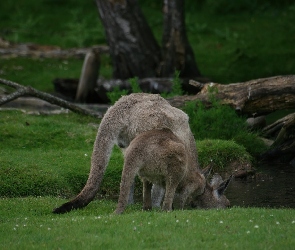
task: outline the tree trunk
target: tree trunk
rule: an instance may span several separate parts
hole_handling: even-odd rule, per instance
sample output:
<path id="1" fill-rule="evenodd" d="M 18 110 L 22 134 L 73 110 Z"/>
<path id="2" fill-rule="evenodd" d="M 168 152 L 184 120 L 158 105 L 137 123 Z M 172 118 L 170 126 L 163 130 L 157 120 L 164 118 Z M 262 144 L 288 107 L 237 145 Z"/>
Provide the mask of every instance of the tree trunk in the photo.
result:
<path id="1" fill-rule="evenodd" d="M 193 78 L 200 75 L 195 59 L 193 51 L 189 43 L 187 38 L 185 25 L 184 2 L 183 0 L 164 0 L 164 6 L 163 10 L 164 14 L 164 27 L 162 41 L 162 47 L 163 61 L 160 66 L 160 72 L 161 76 L 172 76 L 177 69 L 180 73 L 180 77 Z"/>
<path id="2" fill-rule="evenodd" d="M 127 79 L 136 76 L 140 78 L 149 77 L 154 77 L 158 74 L 156 71 L 161 59 L 161 51 L 153 35 L 151 30 L 146 21 L 140 9 L 136 0 L 96 0 L 100 17 L 105 28 L 107 41 L 110 48 L 110 53 L 113 64 L 113 78 L 118 79 Z"/>

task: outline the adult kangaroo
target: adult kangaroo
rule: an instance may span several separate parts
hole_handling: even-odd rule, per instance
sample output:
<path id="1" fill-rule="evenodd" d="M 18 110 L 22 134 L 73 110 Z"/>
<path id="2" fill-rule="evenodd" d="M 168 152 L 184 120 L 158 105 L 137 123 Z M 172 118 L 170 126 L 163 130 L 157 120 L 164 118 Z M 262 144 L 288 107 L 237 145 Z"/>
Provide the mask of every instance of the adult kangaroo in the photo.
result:
<path id="1" fill-rule="evenodd" d="M 121 97 L 113 106 L 108 109 L 101 122 L 99 127 L 94 145 L 91 162 L 91 167 L 88 179 L 86 184 L 82 190 L 75 198 L 59 207 L 53 210 L 54 213 L 64 213 L 75 209 L 84 207 L 92 201 L 98 191 L 113 148 L 115 144 L 122 148 L 126 148 L 135 137 L 143 132 L 155 129 L 170 129 L 184 144 L 188 157 L 187 161 L 190 167 L 198 170 L 197 178 L 199 178 L 198 189 L 201 194 L 205 187 L 206 183 L 205 179 L 199 168 L 197 157 L 197 151 L 195 141 L 190 129 L 188 121 L 188 116 L 182 111 L 172 106 L 163 98 L 159 95 L 139 93 Z"/>

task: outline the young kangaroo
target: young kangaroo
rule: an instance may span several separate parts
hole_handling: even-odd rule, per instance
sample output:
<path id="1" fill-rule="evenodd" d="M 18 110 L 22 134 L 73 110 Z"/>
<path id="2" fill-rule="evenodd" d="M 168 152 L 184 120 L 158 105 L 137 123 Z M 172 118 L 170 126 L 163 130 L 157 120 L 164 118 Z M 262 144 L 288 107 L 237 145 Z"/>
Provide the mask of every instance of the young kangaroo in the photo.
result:
<path id="1" fill-rule="evenodd" d="M 128 202 L 130 188 L 137 173 L 143 182 L 143 209 L 147 210 L 152 208 L 152 200 L 151 195 L 152 185 L 155 184 L 165 189 L 165 194 L 162 209 L 166 211 L 172 210 L 172 204 L 176 192 L 180 195 L 181 208 L 183 208 L 188 197 L 192 199 L 191 206 L 202 208 L 224 208 L 229 206 L 229 202 L 223 194 L 222 194 L 229 182 L 220 182 L 220 179 L 213 178 L 214 182 L 214 187 L 208 183 L 202 188 L 200 188 L 200 173 L 196 168 L 189 165 L 188 161 L 189 157 L 184 143 L 169 129 L 157 129 L 144 132 L 137 136 L 130 144 L 124 153 L 124 164 L 120 188 L 120 194 L 117 207 L 115 213 L 120 214 L 123 212 Z"/>
<path id="2" fill-rule="evenodd" d="M 62 213 L 69 212 L 70 210 L 84 207 L 92 201 L 98 191 L 114 145 L 118 145 L 122 148 L 128 147 L 131 141 L 138 135 L 146 131 L 165 128 L 169 129 L 182 141 L 187 153 L 187 163 L 192 169 L 196 169 L 196 178 L 199 179 L 197 189 L 201 194 L 206 184 L 205 178 L 199 169 L 197 158 L 197 152 L 194 138 L 191 132 L 188 121 L 188 116 L 182 111 L 173 107 L 163 98 L 159 95 L 139 93 L 121 97 L 112 107 L 109 107 L 100 124 L 94 145 L 91 162 L 91 167 L 88 179 L 86 185 L 82 190 L 75 198 L 59 207 L 53 210 L 54 213 Z"/>

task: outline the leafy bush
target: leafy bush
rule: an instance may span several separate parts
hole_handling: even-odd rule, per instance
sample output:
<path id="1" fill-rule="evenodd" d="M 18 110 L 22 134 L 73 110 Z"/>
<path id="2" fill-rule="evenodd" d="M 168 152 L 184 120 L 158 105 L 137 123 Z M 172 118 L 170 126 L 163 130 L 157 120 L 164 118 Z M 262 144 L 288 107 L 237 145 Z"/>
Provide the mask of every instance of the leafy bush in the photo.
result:
<path id="1" fill-rule="evenodd" d="M 249 153 L 254 156 L 260 153 L 265 150 L 265 146 L 263 142 L 259 139 L 258 135 L 252 132 L 248 131 L 246 124 L 246 118 L 238 116 L 232 108 L 226 105 L 222 105 L 217 101 L 211 98 L 213 105 L 210 109 L 205 108 L 203 103 L 194 101 L 185 103 L 184 111 L 190 116 L 190 125 L 193 132 L 196 140 L 213 139 L 232 140 L 244 146 Z"/>
<path id="2" fill-rule="evenodd" d="M 128 80 L 130 84 L 132 93 L 139 93 L 143 92 L 140 87 L 139 85 L 138 78 L 139 77 L 133 77 L 135 78 L 131 78 Z"/>
<path id="3" fill-rule="evenodd" d="M 175 96 L 179 96 L 184 94 L 182 87 L 182 82 L 179 77 L 180 73 L 181 72 L 176 70 L 174 73 L 174 78 L 173 76 L 171 90 L 169 93 L 164 93 L 160 95 L 164 97 L 165 98 L 167 98 Z"/>
<path id="4" fill-rule="evenodd" d="M 119 86 L 117 86 L 113 88 L 113 90 L 106 93 L 112 105 L 113 104 L 121 97 L 121 96 L 126 95 L 128 94 L 128 90 L 124 89 L 121 90 Z"/>

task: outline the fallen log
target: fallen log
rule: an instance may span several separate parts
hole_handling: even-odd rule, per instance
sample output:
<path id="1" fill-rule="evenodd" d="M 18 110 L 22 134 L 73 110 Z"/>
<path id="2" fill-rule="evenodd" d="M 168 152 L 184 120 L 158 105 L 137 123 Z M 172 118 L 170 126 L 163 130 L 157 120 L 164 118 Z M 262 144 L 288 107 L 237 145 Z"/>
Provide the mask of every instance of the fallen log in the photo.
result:
<path id="1" fill-rule="evenodd" d="M 188 95 L 182 96 L 177 96 L 169 99 L 169 102 L 176 107 L 181 107 L 188 101 L 200 101 L 209 106 L 210 107 L 212 95 L 216 98 L 220 100 L 222 104 L 227 104 L 234 108 L 237 112 L 251 116 L 256 115 L 265 115 L 277 110 L 290 109 L 295 107 L 295 75 L 289 75 L 285 76 L 278 76 L 267 78 L 263 78 L 240 83 L 226 84 L 210 83 L 202 84 L 192 80 L 191 79 L 190 84 L 202 89 L 201 91 L 195 95 L 189 96 Z"/>
<path id="2" fill-rule="evenodd" d="M 119 90 L 126 90 L 130 93 L 132 93 L 132 88 L 130 84 L 130 80 L 112 79 L 107 80 L 99 77 L 94 88 L 90 89 L 88 85 L 91 85 L 89 81 L 84 81 L 84 90 L 82 87 L 81 92 L 87 93 L 88 98 L 84 99 L 76 100 L 77 101 L 88 103 L 109 103 L 109 100 L 107 96 L 107 92 L 115 91 L 115 88 L 119 88 Z M 138 79 L 138 84 L 141 90 L 146 93 L 160 94 L 163 93 L 170 93 L 172 88 L 173 82 L 173 78 L 144 78 L 142 79 Z M 78 93 L 80 87 L 79 79 L 74 79 L 58 78 L 53 81 L 55 92 L 61 95 L 65 99 L 73 101 Z M 180 79 L 185 91 L 194 94 L 202 90 L 189 85 L 189 79 Z M 206 78 L 201 78 L 201 77 L 197 80 L 206 82 L 209 80 Z M 91 75 L 85 74 L 82 78 L 90 78 Z"/>
<path id="3" fill-rule="evenodd" d="M 295 113 L 292 113 L 278 120 L 272 124 L 267 126 L 262 130 L 263 136 L 267 138 L 274 139 L 274 141 L 269 150 L 260 156 L 262 160 L 273 160 L 279 156 L 283 156 L 289 161 L 295 160 L 295 153 L 294 155 L 295 149 Z"/>
<path id="4" fill-rule="evenodd" d="M 60 58 L 58 59 L 76 58 L 83 59 L 90 50 L 94 50 L 98 53 L 103 54 L 109 53 L 109 47 L 105 45 L 96 45 L 89 48 L 77 48 L 63 49 L 57 46 L 43 45 L 36 44 L 30 43 L 14 44 L 0 38 L 0 56 L 3 58 L 26 57 L 33 58 Z"/>

